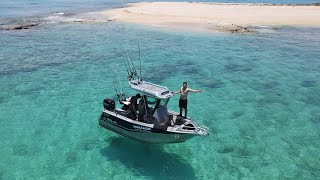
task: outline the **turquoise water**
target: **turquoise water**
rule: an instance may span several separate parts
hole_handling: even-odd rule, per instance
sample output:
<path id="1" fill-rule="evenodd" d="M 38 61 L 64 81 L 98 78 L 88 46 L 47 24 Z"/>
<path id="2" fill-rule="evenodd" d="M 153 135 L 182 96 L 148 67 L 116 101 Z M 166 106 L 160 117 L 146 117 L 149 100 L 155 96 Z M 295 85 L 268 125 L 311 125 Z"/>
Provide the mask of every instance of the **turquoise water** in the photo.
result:
<path id="1" fill-rule="evenodd" d="M 112 23 L 71 24 L 67 23 L 49 24 L 32 29 L 20 31 L 0 31 L 0 155 L 0 179 L 245 179 L 320 179 L 320 173 L 320 58 L 320 28 L 305 28 L 283 27 L 275 29 L 269 28 L 259 29 L 255 34 L 240 34 L 181 32 L 167 31 L 121 23 Z M 137 44 L 138 40 L 141 46 L 142 72 L 144 79 L 167 86 L 172 90 L 177 90 L 183 81 L 188 81 L 190 88 L 203 89 L 203 93 L 189 94 L 189 114 L 197 122 L 210 128 L 210 136 L 205 138 L 197 137 L 180 144 L 158 145 L 145 144 L 127 139 L 107 130 L 98 127 L 98 118 L 101 112 L 103 98 L 114 97 L 110 65 L 114 65 L 119 72 L 126 93 L 134 93 L 125 86 L 125 70 L 121 56 L 127 48 L 133 59 L 138 60 Z M 178 95 L 169 102 L 169 108 L 178 111 Z"/>
<path id="2" fill-rule="evenodd" d="M 1 69 L 0 120 L 1 153 L 0 179 L 38 179 L 42 178 L 77 179 L 253 179 L 316 179 L 320 177 L 320 144 L 319 140 L 320 106 L 320 67 L 319 56 L 320 34 L 318 28 L 283 28 L 273 31 L 246 35 L 217 33 L 207 34 L 170 32 L 118 23 L 107 24 L 66 24 L 53 26 L 47 29 L 40 29 L 21 31 L 2 31 L 0 38 Z M 198 137 L 182 144 L 160 145 L 152 145 L 135 142 L 98 127 L 98 118 L 102 109 L 102 100 L 107 97 L 113 97 L 114 91 L 110 74 L 110 64 L 116 66 L 125 87 L 125 74 L 121 56 L 124 48 L 128 49 L 133 58 L 137 59 L 137 40 L 141 45 L 144 79 L 167 86 L 173 90 L 178 89 L 183 81 L 188 81 L 191 88 L 204 90 L 204 93 L 190 94 L 189 115 L 210 128 L 211 134 L 206 138 Z M 168 106 L 177 111 L 178 97 L 174 97 Z"/>

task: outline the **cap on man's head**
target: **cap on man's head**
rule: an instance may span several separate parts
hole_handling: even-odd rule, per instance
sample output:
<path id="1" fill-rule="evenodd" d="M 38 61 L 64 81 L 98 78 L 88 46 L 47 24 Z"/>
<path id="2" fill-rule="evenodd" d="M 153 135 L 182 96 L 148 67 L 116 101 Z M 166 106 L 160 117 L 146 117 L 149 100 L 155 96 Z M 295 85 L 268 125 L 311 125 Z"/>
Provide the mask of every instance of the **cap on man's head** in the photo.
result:
<path id="1" fill-rule="evenodd" d="M 137 98 L 141 98 L 141 96 L 139 93 L 137 94 L 136 95 Z"/>

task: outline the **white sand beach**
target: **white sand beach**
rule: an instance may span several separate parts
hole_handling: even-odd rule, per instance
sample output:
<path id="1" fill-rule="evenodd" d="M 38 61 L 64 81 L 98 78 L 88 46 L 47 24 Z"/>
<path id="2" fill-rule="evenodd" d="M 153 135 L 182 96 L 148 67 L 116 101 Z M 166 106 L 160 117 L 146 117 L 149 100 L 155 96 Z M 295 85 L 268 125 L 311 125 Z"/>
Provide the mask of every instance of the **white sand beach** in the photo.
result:
<path id="1" fill-rule="evenodd" d="M 320 26 L 320 6 L 298 5 L 300 6 L 292 5 L 253 4 L 213 3 L 205 3 L 197 2 L 193 3 L 187 2 L 145 2 L 141 3 L 136 3 L 128 4 L 128 7 L 109 10 L 102 12 L 107 17 L 116 21 L 127 22 L 156 26 L 167 28 L 177 28 L 195 30 L 212 30 L 219 31 L 242 32 L 248 32 L 247 27 L 254 26 Z"/>

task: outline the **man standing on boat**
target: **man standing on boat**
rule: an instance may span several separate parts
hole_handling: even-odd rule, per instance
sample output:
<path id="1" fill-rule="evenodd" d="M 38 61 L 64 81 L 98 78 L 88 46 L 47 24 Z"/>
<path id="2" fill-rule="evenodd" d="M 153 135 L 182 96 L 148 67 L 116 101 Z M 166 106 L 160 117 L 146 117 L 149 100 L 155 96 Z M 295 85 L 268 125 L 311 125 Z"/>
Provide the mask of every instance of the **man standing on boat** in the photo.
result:
<path id="1" fill-rule="evenodd" d="M 183 82 L 183 84 L 181 88 L 176 92 L 174 93 L 176 94 L 180 93 L 179 107 L 180 109 L 180 116 L 182 116 L 182 109 L 186 110 L 185 111 L 185 115 L 184 118 L 188 117 L 187 116 L 187 97 L 189 92 L 202 92 L 202 90 L 193 90 L 189 88 L 188 89 L 187 82 Z"/>
<path id="2" fill-rule="evenodd" d="M 129 111 L 130 109 L 131 115 L 131 119 L 136 120 L 137 118 L 138 103 L 137 100 L 141 98 L 141 95 L 140 94 L 136 94 L 136 95 L 131 97 L 130 102 Z"/>

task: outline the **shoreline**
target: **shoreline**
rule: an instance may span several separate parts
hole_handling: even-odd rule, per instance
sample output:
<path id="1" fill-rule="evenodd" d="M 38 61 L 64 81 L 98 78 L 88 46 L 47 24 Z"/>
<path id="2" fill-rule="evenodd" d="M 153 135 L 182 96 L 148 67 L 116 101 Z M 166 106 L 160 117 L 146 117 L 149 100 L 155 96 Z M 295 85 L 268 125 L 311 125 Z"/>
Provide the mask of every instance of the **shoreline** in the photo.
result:
<path id="1" fill-rule="evenodd" d="M 252 32 L 250 26 L 301 26 L 320 27 L 320 18 L 315 18 L 320 16 L 320 3 L 308 4 L 294 4 L 242 3 L 228 3 L 194 2 L 142 2 L 138 3 L 130 3 L 125 7 L 99 12 L 114 21 L 126 22 L 150 26 L 161 28 L 170 29 L 197 31 L 215 31 L 237 33 L 245 33 Z"/>
<path id="2" fill-rule="evenodd" d="M 320 3 L 302 4 L 283 4 L 261 3 L 228 3 L 206 2 L 142 2 L 138 3 L 130 3 L 118 8 L 82 13 L 57 12 L 42 16 L 32 16 L 20 18 L 0 18 L 0 31 L 11 30 L 16 30 L 33 29 L 42 25 L 56 23 L 94 23 L 125 22 L 153 27 L 158 29 L 162 29 L 188 32 L 200 32 L 198 31 L 213 32 L 248 33 L 257 31 L 256 27 L 265 27 L 276 28 L 284 26 L 311 27 L 320 27 L 320 18 L 316 19 L 316 17 L 320 17 Z"/>

